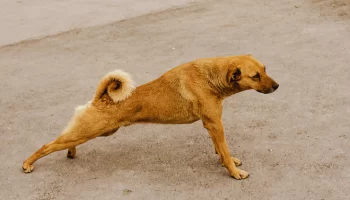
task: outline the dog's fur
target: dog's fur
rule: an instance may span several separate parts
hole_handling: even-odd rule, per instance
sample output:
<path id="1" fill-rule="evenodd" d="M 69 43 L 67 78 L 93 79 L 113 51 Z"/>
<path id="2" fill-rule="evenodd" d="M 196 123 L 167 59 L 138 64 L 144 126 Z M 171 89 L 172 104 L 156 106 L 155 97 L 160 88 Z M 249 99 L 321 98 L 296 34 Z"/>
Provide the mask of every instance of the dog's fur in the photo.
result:
<path id="1" fill-rule="evenodd" d="M 248 173 L 237 168 L 241 163 L 238 158 L 231 157 L 226 143 L 222 121 L 222 102 L 224 98 L 239 92 L 250 89 L 269 94 L 278 88 L 278 84 L 266 74 L 265 66 L 251 55 L 232 56 L 202 59 L 193 61 L 174 68 L 157 79 L 136 88 L 128 74 L 122 71 L 116 71 L 108 74 L 103 78 L 98 86 L 93 100 L 85 105 L 77 108 L 72 120 L 57 139 L 43 146 L 23 163 L 23 170 L 28 173 L 33 170 L 32 164 L 40 158 L 56 151 L 68 149 L 67 157 L 74 158 L 76 151 L 75 147 L 96 137 L 110 135 L 117 131 L 121 126 L 126 126 L 137 123 L 186 124 L 201 120 L 209 133 L 222 163 L 228 170 L 231 176 L 237 179 L 248 178 Z"/>

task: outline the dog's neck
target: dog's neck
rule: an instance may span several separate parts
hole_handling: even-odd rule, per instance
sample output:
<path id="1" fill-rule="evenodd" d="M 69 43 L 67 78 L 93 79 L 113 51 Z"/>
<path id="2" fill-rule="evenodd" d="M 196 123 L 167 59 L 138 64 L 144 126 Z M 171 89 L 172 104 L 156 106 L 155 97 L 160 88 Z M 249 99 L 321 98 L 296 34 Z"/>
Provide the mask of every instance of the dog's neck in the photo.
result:
<path id="1" fill-rule="evenodd" d="M 211 92 L 213 94 L 218 97 L 218 98 L 223 99 L 237 93 L 244 91 L 244 89 L 240 88 L 239 84 L 237 83 L 233 83 L 233 84 L 228 86 L 226 85 L 219 86 L 214 84 L 210 84 Z"/>

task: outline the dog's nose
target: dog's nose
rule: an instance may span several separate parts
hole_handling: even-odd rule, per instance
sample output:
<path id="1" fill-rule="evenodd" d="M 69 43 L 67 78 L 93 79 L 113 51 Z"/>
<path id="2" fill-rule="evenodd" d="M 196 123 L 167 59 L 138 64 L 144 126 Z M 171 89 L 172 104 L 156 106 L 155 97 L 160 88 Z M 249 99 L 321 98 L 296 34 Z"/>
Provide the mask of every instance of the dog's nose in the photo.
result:
<path id="1" fill-rule="evenodd" d="M 273 84 L 272 88 L 275 90 L 277 90 L 279 86 L 279 84 L 275 83 L 277 84 Z"/>

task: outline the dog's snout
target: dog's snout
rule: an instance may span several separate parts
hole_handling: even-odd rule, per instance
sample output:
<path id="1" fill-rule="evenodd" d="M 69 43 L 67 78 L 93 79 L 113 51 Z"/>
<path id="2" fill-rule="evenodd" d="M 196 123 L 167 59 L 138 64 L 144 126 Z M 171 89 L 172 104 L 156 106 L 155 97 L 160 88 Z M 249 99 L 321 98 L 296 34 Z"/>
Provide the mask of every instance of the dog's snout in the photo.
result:
<path id="1" fill-rule="evenodd" d="M 273 84 L 272 88 L 275 90 L 277 90 L 279 86 L 280 85 L 276 83 L 274 84 Z"/>

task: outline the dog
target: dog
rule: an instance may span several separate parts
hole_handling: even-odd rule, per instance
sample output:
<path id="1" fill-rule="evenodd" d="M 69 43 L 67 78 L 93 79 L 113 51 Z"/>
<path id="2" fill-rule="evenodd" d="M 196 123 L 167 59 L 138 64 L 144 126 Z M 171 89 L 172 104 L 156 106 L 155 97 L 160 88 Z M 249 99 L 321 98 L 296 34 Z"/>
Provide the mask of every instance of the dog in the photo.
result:
<path id="1" fill-rule="evenodd" d="M 120 127 L 138 123 L 185 124 L 192 123 L 201 120 L 205 128 L 207 129 L 222 164 L 235 179 L 243 179 L 248 177 L 248 172 L 235 167 L 241 165 L 241 161 L 230 155 L 225 138 L 222 117 L 223 108 L 222 103 L 223 99 L 237 93 L 251 89 L 266 94 L 274 92 L 280 85 L 267 75 L 265 66 L 251 55 L 242 55 L 238 56 L 229 56 L 199 59 L 176 67 L 170 70 L 157 79 L 143 85 L 136 87 L 128 73 L 120 70 L 109 73 L 101 80 L 91 101 L 84 105 L 77 107 L 74 115 L 60 136 L 55 140 L 43 146 L 24 162 L 22 168 L 27 174 L 33 170 L 33 162 L 53 152 L 68 149 L 67 158 L 73 158 L 76 154 L 76 146 L 84 143 L 94 138 L 102 136 L 108 136 L 116 132 Z"/>

